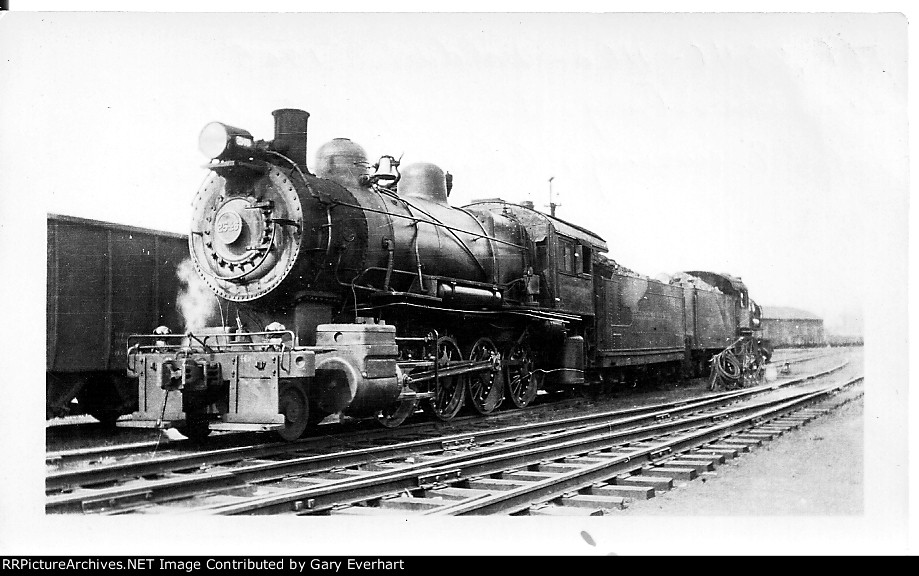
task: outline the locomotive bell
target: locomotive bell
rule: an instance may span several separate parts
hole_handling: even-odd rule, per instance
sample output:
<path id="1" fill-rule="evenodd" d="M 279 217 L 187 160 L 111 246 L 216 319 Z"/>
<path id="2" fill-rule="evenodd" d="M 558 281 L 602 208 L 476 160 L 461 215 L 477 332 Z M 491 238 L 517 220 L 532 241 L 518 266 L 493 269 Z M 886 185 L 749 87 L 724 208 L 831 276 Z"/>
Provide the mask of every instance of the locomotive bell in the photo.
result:
<path id="1" fill-rule="evenodd" d="M 361 177 L 369 175 L 370 167 L 365 150 L 359 145 L 346 138 L 335 138 L 318 149 L 316 156 L 316 173 L 319 178 L 328 179 L 347 187 L 359 187 L 361 183 Z"/>

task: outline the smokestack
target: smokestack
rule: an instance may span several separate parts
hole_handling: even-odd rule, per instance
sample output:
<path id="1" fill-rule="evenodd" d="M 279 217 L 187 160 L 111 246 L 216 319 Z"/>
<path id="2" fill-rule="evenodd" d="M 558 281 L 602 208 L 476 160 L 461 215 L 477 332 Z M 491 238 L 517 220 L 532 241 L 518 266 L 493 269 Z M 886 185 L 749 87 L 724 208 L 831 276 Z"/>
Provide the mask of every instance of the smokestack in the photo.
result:
<path id="1" fill-rule="evenodd" d="M 272 112 L 275 120 L 274 138 L 272 148 L 293 160 L 303 171 L 308 173 L 307 162 L 307 127 L 309 112 L 297 109 L 280 109 Z"/>

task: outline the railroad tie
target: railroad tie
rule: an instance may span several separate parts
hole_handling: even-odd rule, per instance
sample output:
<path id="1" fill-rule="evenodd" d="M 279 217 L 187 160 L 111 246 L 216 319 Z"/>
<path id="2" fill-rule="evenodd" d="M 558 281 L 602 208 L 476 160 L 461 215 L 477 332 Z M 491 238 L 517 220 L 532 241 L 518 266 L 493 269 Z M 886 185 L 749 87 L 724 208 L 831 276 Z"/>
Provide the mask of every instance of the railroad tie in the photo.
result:
<path id="1" fill-rule="evenodd" d="M 395 497 L 384 498 L 379 501 L 379 507 L 389 509 L 414 511 L 427 510 L 441 507 L 443 503 L 434 500 L 400 495 Z"/>
<path id="2" fill-rule="evenodd" d="M 637 486 L 642 486 L 651 487 L 659 491 L 665 491 L 673 488 L 673 479 L 668 477 L 651 476 L 642 474 L 633 476 L 620 476 L 615 478 L 616 485 Z"/>
<path id="3" fill-rule="evenodd" d="M 621 509 L 625 508 L 625 498 L 617 496 L 613 496 L 590 494 L 576 494 L 564 496 L 557 501 L 560 505 L 567 507 L 574 507 L 606 510 Z"/>
<path id="4" fill-rule="evenodd" d="M 790 420 L 780 419 L 771 421 L 766 424 L 767 427 L 774 427 L 786 431 L 796 430 L 806 423 L 808 421 L 802 420 Z"/>
<path id="5" fill-rule="evenodd" d="M 560 474 L 576 471 L 581 469 L 583 467 L 569 464 L 548 463 L 546 464 L 541 464 L 537 467 L 539 472 L 546 472 Z"/>
<path id="6" fill-rule="evenodd" d="M 597 495 L 625 498 L 627 500 L 646 500 L 654 497 L 656 488 L 649 486 L 613 485 L 611 484 L 601 483 L 590 486 L 587 490 L 590 494 Z"/>
<path id="7" fill-rule="evenodd" d="M 515 471 L 508 473 L 502 473 L 502 478 L 512 480 L 531 482 L 536 482 L 548 479 L 555 478 L 556 474 L 546 472 L 530 471 Z"/>
<path id="8" fill-rule="evenodd" d="M 682 455 L 690 459 L 696 459 L 711 460 L 716 465 L 720 465 L 725 464 L 726 460 L 731 459 L 736 456 L 736 450 L 731 450 L 719 451 L 710 449 L 707 447 L 702 447 L 690 451 Z"/>
<path id="9" fill-rule="evenodd" d="M 322 472 L 314 474 L 313 477 L 329 480 L 334 480 L 352 478 L 364 476 L 368 473 L 362 471 L 346 469 L 340 469 L 326 472 Z"/>
<path id="10" fill-rule="evenodd" d="M 311 486 L 324 483 L 322 479 L 311 477 L 290 477 L 282 480 L 274 484 L 274 485 L 284 489 L 301 489 L 305 487 Z"/>
<path id="11" fill-rule="evenodd" d="M 329 513 L 331 515 L 356 516 L 369 516 L 373 515 L 380 516 L 391 516 L 404 515 L 403 511 L 393 508 L 382 508 L 366 506 L 347 506 L 345 507 L 332 509 Z"/>
<path id="12" fill-rule="evenodd" d="M 691 468 L 695 469 L 697 473 L 701 473 L 711 471 L 715 468 L 714 463 L 710 460 L 706 460 L 699 458 L 678 457 L 664 463 L 668 466 L 672 465 L 682 468 Z"/>
<path id="13" fill-rule="evenodd" d="M 761 445 L 763 442 L 762 438 L 753 437 L 739 434 L 721 440 L 720 443 L 732 446 L 740 445 L 749 448 L 745 451 L 750 451 L 753 447 Z"/>
<path id="14" fill-rule="evenodd" d="M 591 453 L 585 458 L 578 458 L 577 461 L 589 460 L 598 461 L 606 461 L 623 457 L 629 457 L 639 450 L 634 451 L 602 452 L 595 452 Z"/>
<path id="15" fill-rule="evenodd" d="M 750 452 L 751 449 L 747 443 L 734 442 L 729 443 L 722 439 L 716 444 L 709 445 L 704 449 L 713 450 L 723 454 L 731 454 L 730 458 L 735 458 L 741 452 Z"/>
<path id="16" fill-rule="evenodd" d="M 594 457 L 594 455 L 584 457 L 567 457 L 563 459 L 563 463 L 567 464 L 582 465 L 586 465 L 602 463 L 609 461 L 609 457 Z"/>
<path id="17" fill-rule="evenodd" d="M 528 509 L 527 514 L 531 516 L 600 516 L 604 515 L 603 510 L 598 508 L 586 508 L 571 506 L 562 506 L 551 505 L 547 506 L 535 506 Z"/>
<path id="18" fill-rule="evenodd" d="M 760 427 L 755 430 L 756 432 L 760 432 L 772 434 L 775 437 L 780 437 L 790 429 L 784 428 L 768 426 L 769 425 Z"/>
<path id="19" fill-rule="evenodd" d="M 443 500 L 456 501 L 479 497 L 483 497 L 491 495 L 493 491 L 471 488 L 442 487 L 425 490 L 421 497 L 433 500 Z"/>
<path id="20" fill-rule="evenodd" d="M 643 467 L 641 473 L 641 477 L 645 477 L 646 474 L 651 476 L 662 477 L 668 477 L 673 479 L 686 480 L 692 480 L 698 476 L 697 470 L 691 467 L 679 467 L 675 466 L 663 466 Z"/>
<path id="21" fill-rule="evenodd" d="M 473 489 L 509 491 L 523 486 L 527 483 L 523 481 L 516 481 L 507 479 L 489 478 L 479 478 L 481 479 L 468 480 L 467 485 Z"/>
<path id="22" fill-rule="evenodd" d="M 777 434 L 757 428 L 739 433 L 737 437 L 745 437 L 760 438 L 764 440 L 771 440 L 777 436 Z"/>

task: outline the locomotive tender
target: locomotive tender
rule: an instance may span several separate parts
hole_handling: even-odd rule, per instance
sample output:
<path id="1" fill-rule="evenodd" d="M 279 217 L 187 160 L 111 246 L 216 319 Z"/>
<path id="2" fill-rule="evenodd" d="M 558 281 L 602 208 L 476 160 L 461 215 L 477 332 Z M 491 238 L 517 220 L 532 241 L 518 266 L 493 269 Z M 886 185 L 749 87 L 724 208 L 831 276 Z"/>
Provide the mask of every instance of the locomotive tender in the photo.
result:
<path id="1" fill-rule="evenodd" d="M 449 205 L 452 177 L 433 164 L 421 163 L 403 167 L 390 155 L 371 165 L 363 148 L 347 139 L 335 139 L 318 149 L 314 174 L 306 167 L 307 111 L 276 109 L 274 140 L 257 142 L 248 131 L 218 123 L 206 125 L 199 141 L 211 171 L 194 199 L 189 248 L 195 267 L 221 304 L 221 326 L 186 334 L 172 334 L 161 326 L 155 335 L 135 335 L 128 339 L 128 375 L 138 378 L 139 406 L 131 424 L 145 426 L 176 424 L 193 439 L 206 436 L 210 429 L 274 429 L 290 441 L 330 414 L 373 419 L 394 427 L 419 408 L 437 419 L 450 420 L 466 405 L 485 415 L 506 403 L 521 408 L 532 402 L 539 389 L 561 390 L 636 380 L 648 374 L 701 373 L 712 356 L 758 325 L 758 310 L 739 278 L 706 272 L 687 272 L 681 284 L 665 284 L 631 273 L 606 257 L 607 243 L 593 232 L 524 206 L 491 199 L 460 208 Z"/>

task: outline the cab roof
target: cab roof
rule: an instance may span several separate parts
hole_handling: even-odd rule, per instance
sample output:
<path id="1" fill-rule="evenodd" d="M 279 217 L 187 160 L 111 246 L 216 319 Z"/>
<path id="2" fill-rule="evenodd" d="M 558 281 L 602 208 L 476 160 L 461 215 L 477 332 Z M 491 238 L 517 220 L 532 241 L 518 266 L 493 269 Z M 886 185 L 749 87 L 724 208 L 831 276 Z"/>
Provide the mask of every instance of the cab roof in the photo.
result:
<path id="1" fill-rule="evenodd" d="M 541 241 L 548 233 L 548 225 L 553 226 L 557 233 L 573 238 L 601 253 L 608 252 L 608 247 L 605 240 L 595 233 L 587 229 L 543 213 L 531 208 L 499 199 L 476 200 L 463 208 L 474 208 L 483 209 L 493 212 L 498 211 L 511 213 L 526 227 L 535 241 Z"/>

